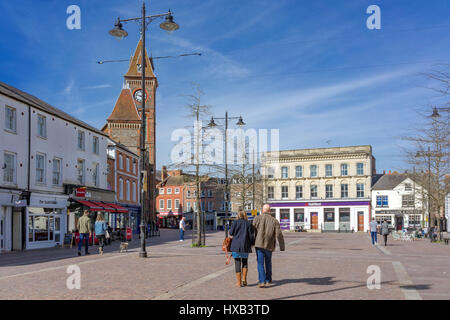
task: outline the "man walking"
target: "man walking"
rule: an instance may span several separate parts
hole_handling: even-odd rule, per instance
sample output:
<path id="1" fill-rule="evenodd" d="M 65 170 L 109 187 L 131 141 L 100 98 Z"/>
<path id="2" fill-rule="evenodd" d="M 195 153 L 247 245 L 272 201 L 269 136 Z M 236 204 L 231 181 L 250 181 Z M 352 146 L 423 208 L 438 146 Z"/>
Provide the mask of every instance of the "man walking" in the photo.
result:
<path id="1" fill-rule="evenodd" d="M 180 232 L 180 240 L 179 240 L 180 242 L 184 241 L 184 237 L 185 227 L 186 229 L 185 217 L 181 217 L 183 218 L 181 219 L 179 224 Z"/>
<path id="2" fill-rule="evenodd" d="M 372 221 L 370 223 L 370 228 L 372 243 L 373 245 L 377 244 L 377 232 L 378 224 L 375 220 L 375 218 L 372 218 Z"/>
<path id="3" fill-rule="evenodd" d="M 270 205 L 266 203 L 263 207 L 263 213 L 255 218 L 253 221 L 253 225 L 255 229 L 255 246 L 257 257 L 259 283 L 257 287 L 262 288 L 272 283 L 272 253 L 275 249 L 276 245 L 276 240 L 278 240 L 280 251 L 284 251 L 285 249 L 284 238 L 282 234 L 278 220 L 270 215 Z"/>
<path id="4" fill-rule="evenodd" d="M 386 220 L 384 220 L 381 226 L 381 234 L 382 234 L 384 238 L 384 243 L 386 247 L 387 245 L 387 239 L 389 232 L 389 226 Z"/>
<path id="5" fill-rule="evenodd" d="M 89 216 L 89 211 L 85 210 L 83 215 L 78 221 L 78 225 L 77 227 L 80 234 L 80 236 L 78 246 L 78 256 L 81 256 L 81 249 L 83 242 L 84 240 L 85 242 L 85 253 L 86 255 L 91 254 L 88 252 L 89 238 L 92 234 L 91 223 Z"/>

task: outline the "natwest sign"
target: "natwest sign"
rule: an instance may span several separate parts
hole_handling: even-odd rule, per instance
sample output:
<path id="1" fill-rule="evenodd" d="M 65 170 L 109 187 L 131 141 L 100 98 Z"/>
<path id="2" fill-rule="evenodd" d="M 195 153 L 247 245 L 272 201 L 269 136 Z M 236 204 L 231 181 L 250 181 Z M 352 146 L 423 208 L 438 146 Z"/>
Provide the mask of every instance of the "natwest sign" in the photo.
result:
<path id="1" fill-rule="evenodd" d="M 76 198 L 77 197 L 86 197 L 86 187 L 79 187 L 81 188 L 77 188 L 75 191 Z"/>

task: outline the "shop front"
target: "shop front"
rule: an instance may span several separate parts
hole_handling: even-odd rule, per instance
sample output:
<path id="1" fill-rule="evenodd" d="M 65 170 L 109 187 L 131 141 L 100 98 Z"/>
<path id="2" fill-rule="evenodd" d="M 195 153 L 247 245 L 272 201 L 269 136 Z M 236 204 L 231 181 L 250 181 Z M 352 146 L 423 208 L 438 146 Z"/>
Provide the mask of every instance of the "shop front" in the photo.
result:
<path id="1" fill-rule="evenodd" d="M 67 221 L 67 205 L 68 195 L 53 195 L 32 193 L 30 197 L 30 201 L 29 205 L 26 209 L 26 249 L 50 248 L 62 244 Z"/>
<path id="2" fill-rule="evenodd" d="M 159 228 L 179 228 L 179 223 L 184 214 L 181 213 L 167 212 L 169 213 L 158 213 L 157 215 L 159 226 Z"/>
<path id="3" fill-rule="evenodd" d="M 286 230 L 295 230 L 302 229 L 316 230 L 324 232 L 346 232 L 367 231 L 369 226 L 370 201 L 324 201 L 322 202 L 284 202 L 270 203 L 271 209 L 275 209 L 275 217 L 279 220 L 281 229 Z"/>
<path id="4" fill-rule="evenodd" d="M 418 229 L 422 227 L 423 223 L 423 217 L 421 212 L 412 210 L 375 210 L 375 219 L 380 225 L 385 219 L 389 225 L 389 227 L 397 231 L 400 231 L 404 229 Z"/>
<path id="5" fill-rule="evenodd" d="M 128 210 L 129 216 L 129 225 L 133 233 L 134 234 L 138 234 L 140 233 L 140 229 L 139 224 L 140 226 L 141 212 L 141 207 L 139 206 L 127 204 L 120 203 L 120 205 Z"/>
<path id="6" fill-rule="evenodd" d="M 8 251 L 15 249 L 21 249 L 21 245 L 18 245 L 14 248 L 15 236 L 13 229 L 16 225 L 12 222 L 16 222 L 18 216 L 18 223 L 21 223 L 21 208 L 16 206 L 20 201 L 21 191 L 12 189 L 0 189 L 0 253 Z M 21 229 L 19 225 L 17 237 L 18 235 L 19 241 L 21 234 Z"/>

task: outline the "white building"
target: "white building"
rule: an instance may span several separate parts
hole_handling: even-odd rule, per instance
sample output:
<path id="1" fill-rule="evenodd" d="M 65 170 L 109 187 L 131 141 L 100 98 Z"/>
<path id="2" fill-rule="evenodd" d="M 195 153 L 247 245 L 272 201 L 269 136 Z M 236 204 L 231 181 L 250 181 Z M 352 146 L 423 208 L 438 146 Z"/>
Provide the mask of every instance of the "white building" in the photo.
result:
<path id="1" fill-rule="evenodd" d="M 367 231 L 369 227 L 370 211 L 370 192 L 372 176 L 375 172 L 375 159 L 372 155 L 372 146 L 352 146 L 348 147 L 324 148 L 268 152 L 263 155 L 264 197 L 271 206 L 274 215 L 280 221 L 281 229 L 290 230 L 300 227 L 310 230 L 333 231 Z"/>
<path id="2" fill-rule="evenodd" d="M 397 230 L 402 230 L 403 228 L 416 227 L 421 227 L 423 222 L 428 216 L 427 212 L 423 207 L 423 203 L 422 199 L 426 199 L 426 190 L 416 183 L 406 174 L 385 174 L 378 179 L 372 188 L 372 212 L 377 221 L 381 223 L 385 219 L 391 227 Z"/>
<path id="3" fill-rule="evenodd" d="M 104 133 L 33 96 L 8 85 L 0 82 L 0 161 L 2 168 L 0 175 L 0 251 L 18 250 L 51 247 L 62 243 L 67 227 L 67 208 L 69 196 L 65 189 L 65 184 L 72 184 L 106 189 L 107 167 L 107 137 Z"/>

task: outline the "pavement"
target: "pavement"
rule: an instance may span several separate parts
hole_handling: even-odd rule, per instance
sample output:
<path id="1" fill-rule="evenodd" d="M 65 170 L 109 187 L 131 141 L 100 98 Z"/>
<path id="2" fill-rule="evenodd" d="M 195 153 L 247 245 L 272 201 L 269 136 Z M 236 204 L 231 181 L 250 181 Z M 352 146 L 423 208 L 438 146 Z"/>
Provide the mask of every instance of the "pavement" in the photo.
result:
<path id="1" fill-rule="evenodd" d="M 0 299 L 103 300 L 130 299 L 137 300 L 237 300 L 263 300 L 267 299 L 294 300 L 329 299 L 334 300 L 441 299 L 450 300 L 450 246 L 421 240 L 410 242 L 389 240 L 388 246 L 372 245 L 367 233 L 344 234 L 336 233 L 306 233 L 284 232 L 286 252 L 275 251 L 273 255 L 273 283 L 265 288 L 257 288 L 256 254 L 252 253 L 249 258 L 248 287 L 235 287 L 234 263 L 225 266 L 225 254 L 221 250 L 224 232 L 209 232 L 206 237 L 206 248 L 191 248 L 191 232 L 187 232 L 184 243 L 178 241 L 178 230 L 162 229 L 160 236 L 147 239 L 148 258 L 139 258 L 140 245 L 139 238 L 130 243 L 128 252 L 120 253 L 118 240 L 105 247 L 105 255 L 99 255 L 97 247 L 90 247 L 91 255 L 78 257 L 76 248 L 57 248 L 0 254 Z M 75 266 L 80 269 L 80 289 L 69 289 L 67 283 L 73 277 L 71 269 Z M 369 289 L 368 284 L 372 284 L 373 270 L 380 271 L 380 287 Z"/>

